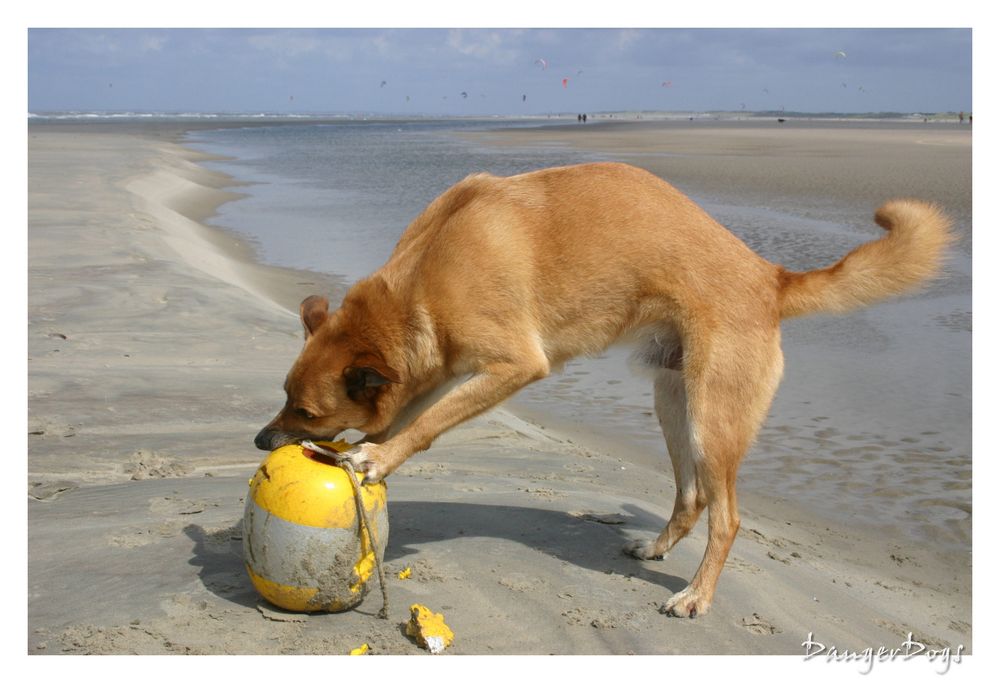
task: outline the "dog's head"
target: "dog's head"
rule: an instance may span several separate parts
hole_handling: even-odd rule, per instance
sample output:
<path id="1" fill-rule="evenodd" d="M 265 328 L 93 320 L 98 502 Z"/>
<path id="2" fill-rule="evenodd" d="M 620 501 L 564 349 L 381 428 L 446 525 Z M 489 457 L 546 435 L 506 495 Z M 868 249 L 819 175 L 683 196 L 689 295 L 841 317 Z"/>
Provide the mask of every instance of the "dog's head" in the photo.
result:
<path id="1" fill-rule="evenodd" d="M 345 305 L 331 315 L 326 298 L 311 295 L 301 303 L 300 310 L 305 336 L 303 349 L 288 374 L 284 386 L 287 398 L 285 405 L 275 418 L 259 432 L 255 439 L 255 445 L 262 450 L 270 450 L 306 439 L 333 440 L 344 430 L 354 429 L 370 435 L 385 431 L 391 418 L 383 406 L 385 395 L 393 385 L 401 382 L 400 374 L 388 364 L 372 339 L 373 333 L 358 316 L 359 312 Z"/>

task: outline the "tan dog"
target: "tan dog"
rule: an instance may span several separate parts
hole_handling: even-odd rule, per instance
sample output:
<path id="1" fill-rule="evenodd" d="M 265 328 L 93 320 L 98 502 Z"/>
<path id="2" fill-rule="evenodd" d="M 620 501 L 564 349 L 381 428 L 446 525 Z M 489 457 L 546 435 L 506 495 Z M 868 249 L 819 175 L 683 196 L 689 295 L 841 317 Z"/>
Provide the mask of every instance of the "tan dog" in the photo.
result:
<path id="1" fill-rule="evenodd" d="M 780 319 L 809 313 L 845 311 L 912 288 L 936 272 L 950 237 L 950 222 L 936 207 L 914 200 L 889 201 L 876 212 L 874 220 L 888 232 L 880 239 L 859 246 L 832 267 L 808 272 L 790 272 L 763 259 L 676 189 L 650 173 L 623 164 L 603 163 L 549 169 L 506 178 L 482 174 L 470 176 L 443 193 L 408 227 L 385 266 L 349 290 L 340 308 L 330 314 L 326 298 L 308 297 L 300 308 L 307 341 L 286 380 L 287 404 L 255 440 L 264 451 L 307 438 L 333 438 L 349 427 L 369 435 L 351 459 L 370 481 L 382 479 L 448 429 L 492 407 L 575 356 L 598 353 L 618 340 L 637 343 L 641 359 L 656 370 L 655 405 L 675 471 L 676 497 L 670 522 L 654 543 L 629 543 L 624 551 L 640 559 L 660 558 L 691 530 L 705 506 L 709 512 L 709 539 L 704 558 L 690 585 L 667 601 L 666 612 L 680 616 L 705 614 L 739 525 L 735 485 L 738 467 L 766 415 L 782 373 Z"/>

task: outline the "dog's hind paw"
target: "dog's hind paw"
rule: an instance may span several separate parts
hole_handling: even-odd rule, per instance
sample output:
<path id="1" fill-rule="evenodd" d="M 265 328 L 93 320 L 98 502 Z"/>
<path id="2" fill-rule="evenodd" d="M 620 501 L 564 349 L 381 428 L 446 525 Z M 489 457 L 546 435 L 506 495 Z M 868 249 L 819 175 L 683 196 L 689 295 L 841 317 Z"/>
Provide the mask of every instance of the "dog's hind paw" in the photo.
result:
<path id="1" fill-rule="evenodd" d="M 643 560 L 662 560 L 666 554 L 656 554 L 655 549 L 655 543 L 651 541 L 634 540 L 625 544 L 622 549 L 623 553 L 632 557 Z"/>

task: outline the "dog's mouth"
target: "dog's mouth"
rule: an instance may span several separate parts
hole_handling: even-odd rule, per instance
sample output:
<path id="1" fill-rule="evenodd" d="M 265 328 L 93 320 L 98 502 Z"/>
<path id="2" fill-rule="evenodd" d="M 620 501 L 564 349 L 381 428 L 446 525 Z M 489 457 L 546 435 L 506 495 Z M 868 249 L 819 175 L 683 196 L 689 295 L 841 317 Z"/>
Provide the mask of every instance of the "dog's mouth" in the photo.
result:
<path id="1" fill-rule="evenodd" d="M 305 440 L 322 441 L 335 441 L 339 433 L 331 437 L 323 435 L 286 432 L 266 427 L 257 434 L 254 440 L 254 444 L 258 449 L 266 451 L 273 451 L 287 445 L 298 444 Z"/>
<path id="2" fill-rule="evenodd" d="M 254 444 L 258 449 L 270 452 L 286 445 L 299 444 L 305 441 L 325 441 L 332 442 L 342 439 L 346 440 L 352 445 L 358 445 L 369 441 L 371 435 L 360 433 L 362 437 L 352 440 L 346 438 L 352 430 L 342 429 L 329 434 L 309 434 L 302 432 L 285 432 L 265 427 L 257 435 L 254 440 Z"/>

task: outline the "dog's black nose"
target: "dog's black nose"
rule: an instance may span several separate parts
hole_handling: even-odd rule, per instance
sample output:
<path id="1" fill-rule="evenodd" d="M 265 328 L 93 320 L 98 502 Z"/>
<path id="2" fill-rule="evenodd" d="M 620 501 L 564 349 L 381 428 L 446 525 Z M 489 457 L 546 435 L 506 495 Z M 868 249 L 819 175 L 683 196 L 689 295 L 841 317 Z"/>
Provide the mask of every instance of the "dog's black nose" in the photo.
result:
<path id="1" fill-rule="evenodd" d="M 257 448 L 261 450 L 268 451 L 274 450 L 272 447 L 272 441 L 275 431 L 266 427 L 255 436 L 254 443 Z"/>

